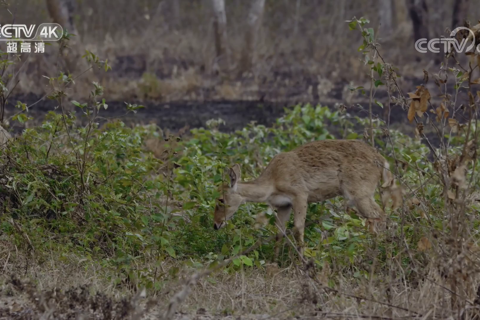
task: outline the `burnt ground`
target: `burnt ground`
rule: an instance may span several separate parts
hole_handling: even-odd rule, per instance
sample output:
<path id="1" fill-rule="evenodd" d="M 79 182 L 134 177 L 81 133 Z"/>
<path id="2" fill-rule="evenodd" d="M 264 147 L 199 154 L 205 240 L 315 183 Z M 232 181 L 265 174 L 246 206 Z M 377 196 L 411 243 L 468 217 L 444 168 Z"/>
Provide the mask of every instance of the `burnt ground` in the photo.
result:
<path id="1" fill-rule="evenodd" d="M 314 105 L 319 104 L 329 106 L 332 110 L 336 109 L 334 104 L 341 104 L 341 100 L 335 99 L 327 99 L 327 102 L 318 101 L 292 102 L 248 101 L 231 101 L 227 100 L 213 101 L 180 101 L 168 102 L 146 101 L 129 101 L 129 103 L 145 106 L 135 113 L 127 111 L 125 101 L 106 101 L 109 109 L 100 111 L 100 116 L 98 120 L 100 123 L 119 118 L 127 124 L 145 124 L 154 123 L 163 129 L 175 132 L 185 127 L 194 128 L 205 127 L 207 120 L 222 118 L 227 123 L 219 128 L 223 132 L 232 132 L 242 128 L 253 121 L 258 124 L 269 126 L 285 113 L 285 108 L 291 108 L 298 104 L 310 103 Z M 32 123 L 39 123 L 50 110 L 59 112 L 58 105 L 55 101 L 44 99 L 36 103 L 41 97 L 30 95 L 23 96 L 15 96 L 10 99 L 11 103 L 6 108 L 7 119 L 20 111 L 13 106 L 13 102 L 20 101 L 28 105 L 32 105 L 27 114 L 35 119 Z M 354 103 L 361 103 L 364 109 L 357 106 L 347 106 L 347 111 L 352 115 L 363 117 L 368 116 L 368 102 L 364 100 L 359 100 Z M 401 123 L 406 121 L 406 114 L 399 106 L 392 107 L 391 118 L 391 123 Z M 10 121 L 12 131 L 18 134 L 23 130 L 24 126 L 16 121 Z M 384 119 L 385 110 L 374 105 L 374 114 Z M 87 120 L 82 116 L 77 108 L 77 114 L 83 124 Z"/>
<path id="2" fill-rule="evenodd" d="M 101 111 L 100 123 L 119 117 L 127 124 L 144 124 L 155 123 L 161 128 L 175 132 L 186 126 L 193 128 L 205 127 L 207 120 L 222 118 L 227 124 L 218 128 L 228 133 L 242 128 L 253 120 L 258 124 L 270 126 L 284 113 L 284 108 L 290 108 L 298 104 L 326 105 L 334 109 L 336 104 L 346 104 L 347 112 L 353 116 L 368 117 L 369 93 L 348 95 L 348 86 L 369 86 L 369 81 L 353 83 L 346 78 L 322 77 L 312 70 L 289 68 L 274 69 L 270 75 L 238 77 L 228 79 L 202 71 L 202 67 L 195 66 L 193 62 L 174 59 L 151 62 L 156 68 L 148 67 L 148 59 L 142 56 L 129 55 L 116 57 L 111 71 L 107 73 L 94 69 L 99 81 L 105 88 L 104 97 L 109 109 Z M 6 109 L 7 120 L 19 110 L 14 107 L 18 100 L 29 106 L 29 114 L 34 118 L 33 125 L 41 121 L 47 112 L 55 109 L 57 102 L 47 99 L 41 99 L 42 95 L 32 89 L 27 89 L 20 92 L 13 92 Z M 421 74 L 407 75 L 396 80 L 405 96 L 423 82 L 423 72 Z M 406 111 L 396 105 L 391 107 L 390 124 L 407 124 L 412 134 L 414 125 L 408 123 Z M 385 85 L 375 89 L 374 98 L 385 106 L 389 103 Z M 427 85 L 432 95 L 432 107 L 439 104 L 439 93 L 432 79 Z M 127 112 L 125 101 L 146 106 L 135 113 Z M 373 104 L 374 115 L 387 120 L 387 110 Z M 17 135 L 25 126 L 10 120 L 11 130 Z M 29 77 L 35 78 L 34 70 L 28 70 Z M 453 83 L 448 82 L 449 92 L 453 93 Z M 89 90 L 82 93 L 81 97 L 88 97 Z M 150 77 L 145 78 L 151 69 L 155 70 Z M 177 75 L 173 74 L 173 69 L 180 70 Z M 41 87 L 40 83 L 36 83 L 37 89 Z M 72 104 L 67 102 L 68 107 L 73 108 Z"/>
<path id="3" fill-rule="evenodd" d="M 108 105 L 108 110 L 101 110 L 97 122 L 101 124 L 114 119 L 121 119 L 126 125 L 145 124 L 157 124 L 163 131 L 177 132 L 183 128 L 191 129 L 205 127 L 208 120 L 221 118 L 225 121 L 225 125 L 220 125 L 219 130 L 223 132 L 233 132 L 241 129 L 251 122 L 262 125 L 270 126 L 285 113 L 285 109 L 292 108 L 298 104 L 302 105 L 308 103 L 315 105 L 327 106 L 332 110 L 338 110 L 338 105 L 344 105 L 341 100 L 335 97 L 330 97 L 322 101 L 289 101 L 283 102 L 261 101 L 236 101 L 232 100 L 194 101 L 177 101 L 167 102 L 132 100 L 127 102 L 145 106 L 135 113 L 127 111 L 125 101 L 113 101 L 105 100 Z M 10 102 L 21 101 L 34 107 L 29 108 L 28 115 L 34 117 L 28 127 L 38 125 L 49 111 L 59 112 L 58 104 L 54 101 L 46 99 L 33 95 L 24 95 L 11 97 Z M 397 105 L 392 105 L 390 115 L 390 123 L 393 128 L 399 129 L 407 135 L 414 136 L 415 123 L 408 123 L 407 112 Z M 368 111 L 369 103 L 367 97 L 359 97 L 346 106 L 346 110 L 351 116 L 368 117 Z M 427 125 L 424 130 L 431 144 L 438 147 L 440 141 L 438 135 Z M 374 103 L 372 107 L 374 116 L 385 120 L 389 117 L 386 108 L 382 109 Z M 14 134 L 20 134 L 26 125 L 15 121 L 10 121 L 10 131 Z M 7 120 L 20 111 L 10 103 L 6 109 Z M 388 101 L 385 93 L 379 91 L 375 98 L 386 106 Z M 81 124 L 87 124 L 87 119 L 76 109 L 78 120 Z M 357 134 L 363 134 L 363 127 L 355 127 Z M 333 133 L 338 132 L 333 126 L 328 129 Z M 73 104 L 67 104 L 73 109 Z"/>

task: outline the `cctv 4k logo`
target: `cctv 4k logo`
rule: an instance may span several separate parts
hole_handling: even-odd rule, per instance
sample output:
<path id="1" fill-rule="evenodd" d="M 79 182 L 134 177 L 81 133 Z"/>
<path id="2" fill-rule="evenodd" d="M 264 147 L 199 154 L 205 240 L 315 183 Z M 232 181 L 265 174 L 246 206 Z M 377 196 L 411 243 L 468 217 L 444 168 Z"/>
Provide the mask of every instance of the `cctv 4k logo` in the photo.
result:
<path id="1" fill-rule="evenodd" d="M 63 29 L 60 24 L 54 23 L 42 23 L 36 28 L 35 24 L 28 25 L 24 24 L 6 24 L 0 25 L 0 41 L 57 41 L 61 39 L 63 34 Z"/>

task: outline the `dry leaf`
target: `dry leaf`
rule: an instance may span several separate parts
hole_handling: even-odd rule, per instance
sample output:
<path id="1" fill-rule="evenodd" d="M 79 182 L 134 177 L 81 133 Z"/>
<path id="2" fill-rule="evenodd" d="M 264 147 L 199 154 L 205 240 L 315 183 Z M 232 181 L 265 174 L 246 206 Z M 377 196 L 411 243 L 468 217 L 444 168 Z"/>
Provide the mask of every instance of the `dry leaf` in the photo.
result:
<path id="1" fill-rule="evenodd" d="M 473 107 L 475 103 L 475 99 L 472 93 L 470 91 L 468 92 L 469 98 L 470 107 Z"/>
<path id="2" fill-rule="evenodd" d="M 266 212 L 259 212 L 261 213 L 257 214 L 256 219 L 254 226 L 255 229 L 258 229 L 264 227 L 268 224 L 268 219 L 265 213 Z"/>
<path id="3" fill-rule="evenodd" d="M 424 219 L 428 218 L 427 217 L 427 215 L 424 210 L 420 210 L 420 216 Z"/>
<path id="4" fill-rule="evenodd" d="M 470 84 L 480 84 L 480 78 L 478 78 L 470 82 Z"/>
<path id="5" fill-rule="evenodd" d="M 425 251 L 431 248 L 431 244 L 427 237 L 422 237 L 419 241 L 417 245 L 417 247 L 419 251 Z"/>
<path id="6" fill-rule="evenodd" d="M 466 179 L 466 173 L 467 167 L 466 169 L 466 164 L 463 163 L 455 169 L 451 177 L 452 177 L 452 182 L 456 184 L 460 189 L 465 189 L 467 188 Z M 450 198 L 453 200 L 456 198 Z"/>
<path id="7" fill-rule="evenodd" d="M 476 158 L 476 148 L 477 148 L 475 140 L 471 140 L 467 143 L 464 156 L 464 161 L 470 161 Z"/>
<path id="8" fill-rule="evenodd" d="M 415 137 L 416 139 L 420 139 L 420 133 L 418 129 L 418 127 L 416 127 L 415 130 Z"/>
<path id="9" fill-rule="evenodd" d="M 408 168 L 408 163 L 405 161 L 396 159 L 395 162 L 396 166 L 401 168 L 402 170 L 406 170 L 407 166 Z"/>
<path id="10" fill-rule="evenodd" d="M 454 133 L 458 132 L 458 121 L 452 118 L 449 118 L 448 121 L 448 123 L 451 129 L 452 129 L 452 133 Z"/>
<path id="11" fill-rule="evenodd" d="M 473 33 L 473 37 L 472 35 L 470 32 L 468 34 L 467 41 L 470 41 L 478 39 L 480 35 L 480 24 L 478 24 L 472 27 L 469 27 L 469 28 Z M 471 38 L 475 38 L 473 39 Z"/>
<path id="12" fill-rule="evenodd" d="M 417 100 L 412 100 L 412 101 L 409 108 L 408 112 L 407 117 L 410 123 L 411 122 L 412 122 L 415 116 L 416 111 L 415 106 L 417 102 L 418 104 Z"/>
<path id="13" fill-rule="evenodd" d="M 436 109 L 434 113 L 436 114 L 436 119 L 438 123 L 442 118 L 448 118 L 449 114 L 449 112 L 448 110 L 442 102 L 441 105 L 438 107 Z"/>
<path id="14" fill-rule="evenodd" d="M 434 165 L 434 169 L 437 173 L 441 173 L 442 171 L 442 167 L 440 162 L 439 161 L 435 161 L 433 165 Z"/>
<path id="15" fill-rule="evenodd" d="M 270 278 L 274 276 L 280 272 L 280 269 L 277 263 L 273 263 L 269 264 L 266 264 L 265 267 L 266 275 L 269 279 Z"/>
<path id="16" fill-rule="evenodd" d="M 422 86 L 419 86 L 417 91 L 416 93 L 420 95 L 420 110 L 417 110 L 417 114 L 419 114 L 420 118 L 423 114 L 423 113 L 427 111 L 428 107 L 428 101 L 430 101 L 431 97 L 430 93 L 429 93 L 428 89 Z M 418 113 L 421 112 L 421 114 Z"/>
<path id="17" fill-rule="evenodd" d="M 328 282 L 330 277 L 331 271 L 330 266 L 328 262 L 325 262 L 325 263 L 322 269 L 317 275 L 317 279 L 322 285 L 327 286 L 328 286 Z"/>
<path id="18" fill-rule="evenodd" d="M 364 131 L 363 135 L 365 140 L 368 141 L 370 137 L 369 133 L 369 129 L 367 128 L 365 128 Z"/>
<path id="19" fill-rule="evenodd" d="M 414 206 L 419 206 L 421 203 L 417 198 L 413 198 L 409 200 L 409 209 L 413 209 L 416 207 Z"/>
<path id="20" fill-rule="evenodd" d="M 456 196 L 454 192 L 450 190 L 448 190 L 447 193 L 448 198 L 451 200 L 455 200 L 456 198 Z"/>
<path id="21" fill-rule="evenodd" d="M 381 198 L 384 207 L 386 208 L 387 203 L 391 200 L 392 200 L 391 210 L 395 210 L 401 206 L 403 201 L 403 189 L 401 186 L 393 185 L 394 186 L 385 189 L 382 194 L 382 200 Z"/>
<path id="22" fill-rule="evenodd" d="M 407 115 L 410 122 L 414 119 L 415 113 L 421 118 L 428 108 L 428 103 L 431 98 L 431 96 L 427 88 L 422 85 L 418 86 L 415 93 L 408 93 L 412 100 L 410 104 L 409 110 Z"/>
<path id="23" fill-rule="evenodd" d="M 424 128 L 423 123 L 417 123 L 417 125 L 415 129 L 415 136 L 418 140 L 422 134 L 423 136 L 423 130 Z"/>

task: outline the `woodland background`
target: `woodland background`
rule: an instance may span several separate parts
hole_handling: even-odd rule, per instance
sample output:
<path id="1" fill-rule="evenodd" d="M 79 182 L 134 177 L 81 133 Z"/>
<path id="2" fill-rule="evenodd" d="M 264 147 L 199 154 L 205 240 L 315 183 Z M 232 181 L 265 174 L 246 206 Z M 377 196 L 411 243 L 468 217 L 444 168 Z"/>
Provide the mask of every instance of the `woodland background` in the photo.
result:
<path id="1" fill-rule="evenodd" d="M 8 10 L 0 10 L 0 20 L 27 24 L 58 21 L 75 35 L 70 42 L 72 49 L 64 59 L 59 59 L 57 42 L 47 47 L 45 55 L 20 55 L 24 63 L 16 93 L 42 95 L 48 81 L 41 75 L 52 75 L 66 69 L 77 75 L 87 68 L 76 58 L 89 50 L 112 65 L 112 70 L 107 73 L 100 71 L 89 72 L 78 80 L 95 80 L 106 86 L 105 98 L 114 100 L 141 99 L 160 102 L 171 101 L 258 100 L 277 101 L 314 101 L 345 100 L 349 94 L 346 87 L 352 83 L 362 83 L 368 76 L 356 51 L 362 40 L 349 30 L 346 21 L 354 17 L 367 16 L 374 28 L 376 39 L 381 46 L 386 59 L 399 68 L 399 74 L 406 79 L 423 77 L 422 69 L 428 70 L 441 62 L 441 54 L 422 54 L 415 51 L 414 40 L 424 37 L 428 39 L 448 34 L 448 30 L 469 23 L 476 25 L 480 9 L 473 1 L 394 0 L 330 1 L 302 0 L 193 0 L 189 1 L 161 0 L 128 1 L 124 0 L 47 0 L 16 0 L 8 2 Z"/>

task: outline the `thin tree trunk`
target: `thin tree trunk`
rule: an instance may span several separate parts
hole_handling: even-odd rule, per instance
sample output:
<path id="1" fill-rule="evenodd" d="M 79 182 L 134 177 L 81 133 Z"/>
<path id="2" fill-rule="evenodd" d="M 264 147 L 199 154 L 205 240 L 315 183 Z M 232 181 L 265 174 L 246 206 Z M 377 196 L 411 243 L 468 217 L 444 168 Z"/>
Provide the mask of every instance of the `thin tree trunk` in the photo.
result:
<path id="1" fill-rule="evenodd" d="M 211 0 L 213 9 L 214 19 L 213 23 L 214 33 L 215 51 L 216 59 L 223 68 L 228 68 L 229 63 L 228 59 L 227 38 L 227 21 L 225 8 L 225 4 L 224 0 Z"/>
<path id="2" fill-rule="evenodd" d="M 383 0 L 381 1 L 380 2 L 380 8 L 379 12 L 380 16 L 380 26 L 381 34 L 386 37 L 390 35 L 391 35 L 393 23 L 392 24 L 393 16 L 393 7 L 392 0 Z"/>
<path id="3" fill-rule="evenodd" d="M 296 0 L 295 20 L 294 25 L 294 32 L 293 32 L 295 37 L 297 36 L 298 32 L 298 28 L 300 12 L 301 0 Z"/>
<path id="4" fill-rule="evenodd" d="M 171 15 L 171 23 L 173 28 L 176 29 L 180 27 L 180 17 L 181 13 L 180 4 L 180 0 L 169 0 L 169 4 Z"/>
<path id="5" fill-rule="evenodd" d="M 75 26 L 73 22 L 72 14 L 71 14 L 74 8 L 74 4 L 72 0 L 46 0 L 48 11 L 50 15 L 54 22 L 59 24 L 71 34 L 77 34 Z"/>
<path id="6" fill-rule="evenodd" d="M 465 21 L 467 17 L 469 8 L 469 0 L 457 0 L 455 1 L 454 2 L 453 12 L 452 23 L 452 30 L 460 26 L 464 26 Z"/>
<path id="7" fill-rule="evenodd" d="M 61 25 L 65 31 L 72 35 L 65 46 L 63 40 L 60 42 L 61 48 L 60 48 L 64 64 L 65 72 L 76 75 L 81 75 L 81 77 L 76 79 L 72 94 L 83 95 L 91 89 L 91 83 L 95 77 L 93 71 L 87 62 L 82 56 L 85 50 L 82 44 L 81 38 L 76 28 L 73 20 L 74 0 L 46 0 L 48 11 L 53 21 Z M 74 107 L 71 105 L 67 105 L 67 110 Z"/>
<path id="8" fill-rule="evenodd" d="M 85 61 L 81 57 L 83 51 L 80 37 L 73 21 L 73 15 L 74 5 L 73 0 L 46 0 L 48 11 L 50 16 L 54 22 L 59 24 L 63 27 L 64 31 L 68 31 L 69 34 L 73 34 L 68 41 L 68 47 L 63 48 L 62 52 L 66 67 L 70 73 L 82 72 L 86 70 L 88 67 Z"/>
<path id="9" fill-rule="evenodd" d="M 393 8 L 394 14 L 394 25 L 398 26 L 407 21 L 408 17 L 407 9 L 407 5 L 406 2 L 400 1 L 393 1 L 394 9 Z"/>
<path id="10" fill-rule="evenodd" d="M 246 31 L 245 36 L 245 42 L 240 63 L 240 68 L 242 72 L 251 71 L 254 63 L 258 31 L 260 26 L 264 10 L 265 0 L 252 0 L 252 4 L 248 15 Z"/>
<path id="11" fill-rule="evenodd" d="M 427 5 L 426 0 L 406 0 L 409 13 L 413 26 L 413 31 L 415 40 L 422 38 L 429 38 L 429 24 L 428 9 Z"/>

